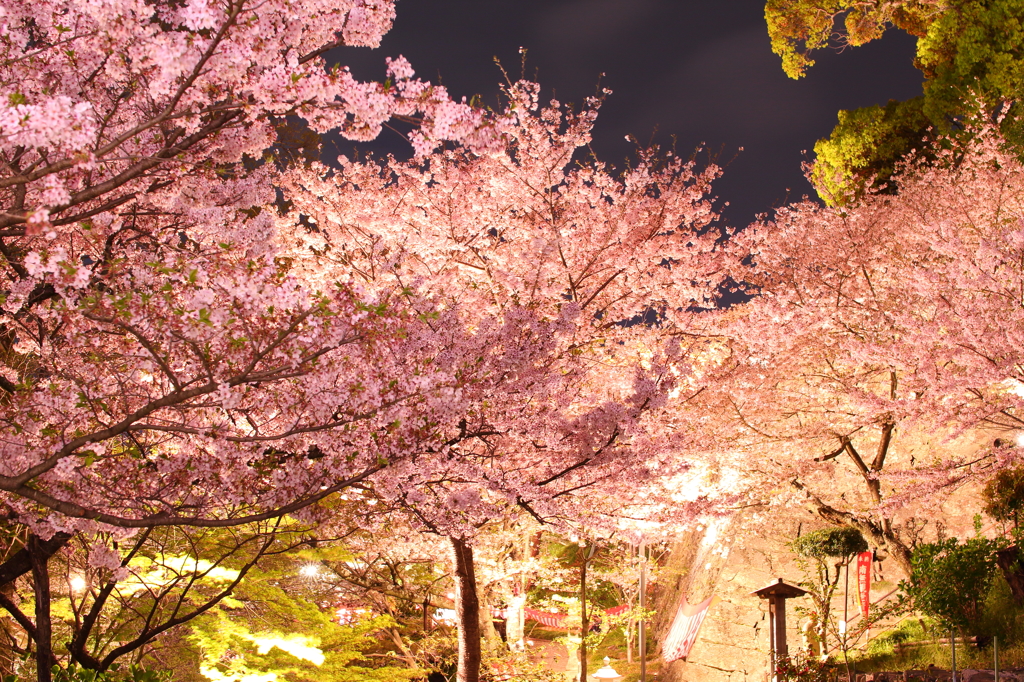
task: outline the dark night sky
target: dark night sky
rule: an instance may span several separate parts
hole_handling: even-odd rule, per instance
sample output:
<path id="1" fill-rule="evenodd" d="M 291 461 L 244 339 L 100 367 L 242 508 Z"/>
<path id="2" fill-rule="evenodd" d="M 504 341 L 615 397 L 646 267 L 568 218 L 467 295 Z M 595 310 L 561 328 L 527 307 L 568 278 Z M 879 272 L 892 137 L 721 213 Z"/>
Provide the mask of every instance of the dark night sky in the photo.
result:
<path id="1" fill-rule="evenodd" d="M 565 102 L 578 102 L 594 92 L 601 72 L 603 85 L 615 91 L 603 107 L 595 129 L 593 146 L 601 160 L 619 164 L 635 147 L 624 139 L 629 134 L 646 143 L 657 128 L 656 142 L 668 142 L 674 134 L 680 153 L 687 153 L 702 143 L 730 162 L 716 188 L 718 198 L 731 204 L 724 214 L 732 225 L 746 225 L 755 214 L 812 192 L 799 167 L 816 140 L 829 134 L 836 121 L 836 111 L 914 97 L 921 92 L 921 75 L 912 65 L 914 39 L 893 30 L 880 41 L 841 53 L 822 52 L 808 76 L 797 82 L 783 75 L 779 58 L 771 52 L 763 15 L 763 0 L 399 0 L 396 24 L 377 50 L 346 48 L 327 57 L 350 66 L 359 79 L 383 79 L 385 56 L 405 55 L 422 78 L 443 82 L 454 97 L 481 95 L 494 104 L 502 76 L 492 59 L 497 56 L 513 78 L 520 74 L 519 47 L 528 49 L 527 75 L 540 81 L 546 97 L 553 94 Z M 408 155 L 408 146 L 393 132 L 372 147 Z"/>

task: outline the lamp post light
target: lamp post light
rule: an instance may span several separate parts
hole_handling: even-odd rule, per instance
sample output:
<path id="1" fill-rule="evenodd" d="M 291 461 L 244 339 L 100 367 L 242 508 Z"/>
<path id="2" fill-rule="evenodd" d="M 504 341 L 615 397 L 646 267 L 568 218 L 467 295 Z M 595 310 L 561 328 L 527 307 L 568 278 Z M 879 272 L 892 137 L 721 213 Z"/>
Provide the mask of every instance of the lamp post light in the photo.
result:
<path id="1" fill-rule="evenodd" d="M 605 680 L 614 681 L 623 679 L 624 676 L 616 672 L 610 665 L 610 659 L 606 656 L 604 659 L 604 666 L 590 676 L 596 680 Z"/>

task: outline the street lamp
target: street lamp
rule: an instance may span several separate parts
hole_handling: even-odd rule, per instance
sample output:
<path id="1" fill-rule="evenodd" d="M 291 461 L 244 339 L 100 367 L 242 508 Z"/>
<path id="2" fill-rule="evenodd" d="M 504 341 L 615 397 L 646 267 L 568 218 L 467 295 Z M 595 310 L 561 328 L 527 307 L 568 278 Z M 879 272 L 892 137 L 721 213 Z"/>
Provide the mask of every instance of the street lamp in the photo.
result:
<path id="1" fill-rule="evenodd" d="M 597 680 L 621 680 L 623 676 L 616 672 L 610 665 L 610 659 L 606 656 L 604 659 L 604 667 L 595 672 L 591 677 Z"/>

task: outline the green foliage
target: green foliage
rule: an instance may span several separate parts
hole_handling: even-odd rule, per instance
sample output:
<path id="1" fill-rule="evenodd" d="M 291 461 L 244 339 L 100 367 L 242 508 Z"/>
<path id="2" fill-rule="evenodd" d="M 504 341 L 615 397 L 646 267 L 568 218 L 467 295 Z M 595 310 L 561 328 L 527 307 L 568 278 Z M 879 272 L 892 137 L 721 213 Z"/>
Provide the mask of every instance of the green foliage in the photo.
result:
<path id="1" fill-rule="evenodd" d="M 804 557 L 816 559 L 830 558 L 847 559 L 853 555 L 867 550 L 868 546 L 860 532 L 856 529 L 848 526 L 842 527 L 831 527 L 807 533 L 796 539 L 792 543 L 792 549 L 798 554 Z"/>
<path id="2" fill-rule="evenodd" d="M 107 671 L 98 671 L 81 667 L 71 662 L 65 669 L 54 665 L 52 672 L 53 682 L 170 682 L 172 672 L 149 670 L 136 665 L 131 665 L 122 672 L 116 665 Z M 4 677 L 3 682 L 16 682 L 18 676 L 13 675 Z"/>
<path id="3" fill-rule="evenodd" d="M 956 0 L 929 25 L 926 35 L 919 39 L 915 64 L 925 73 L 925 113 L 937 128 L 945 132 L 951 131 L 957 119 L 972 112 L 975 98 L 980 98 L 987 107 L 993 108 L 1007 101 L 1019 100 L 1024 91 L 1024 53 L 1024 0 Z M 1017 148 L 1023 142 L 1021 122 L 1010 115 L 1002 131 Z"/>
<path id="4" fill-rule="evenodd" d="M 876 106 L 838 112 L 839 122 L 829 138 L 819 140 L 814 146 L 815 160 L 811 170 L 811 181 L 826 203 L 833 206 L 843 205 L 862 194 L 867 187 L 880 191 L 891 191 L 888 182 L 902 160 L 914 155 L 925 158 L 932 156 L 929 152 L 930 123 L 923 111 L 924 100 L 920 97 L 904 102 L 892 100 L 884 107 Z"/>
<path id="5" fill-rule="evenodd" d="M 930 664 L 947 667 L 950 662 L 950 648 L 948 642 L 939 640 L 949 637 L 949 629 L 943 624 L 929 617 L 912 617 L 904 620 L 895 627 L 883 632 L 871 641 L 863 655 L 857 659 L 857 668 L 861 671 L 923 669 Z M 1009 587 L 1003 578 L 997 575 L 986 597 L 978 628 L 983 642 L 992 635 L 999 636 L 1000 662 L 1004 668 L 1024 667 L 1024 611 L 1014 603 Z M 971 646 L 958 647 L 957 655 L 960 668 L 992 668 L 992 645 L 988 644 L 982 648 Z"/>
<path id="6" fill-rule="evenodd" d="M 456 634 L 447 628 L 440 628 L 433 631 L 417 640 L 414 650 L 417 663 L 423 670 L 440 671 L 449 679 L 454 680 L 456 675 L 458 655 L 458 642 Z"/>
<path id="7" fill-rule="evenodd" d="M 550 608 L 556 611 L 564 611 L 566 602 L 560 601 L 563 596 L 571 600 L 578 599 L 580 570 L 585 560 L 587 564 L 587 596 L 588 612 L 593 613 L 595 609 L 603 609 L 618 605 L 622 597 L 620 589 L 610 578 L 614 578 L 616 570 L 631 559 L 625 558 L 621 547 L 613 544 L 583 545 L 576 542 L 562 542 L 551 539 L 544 547 L 545 554 L 553 560 L 554 566 L 561 570 L 562 582 L 556 586 L 550 584 L 546 586 L 535 584 L 530 589 L 529 602 L 533 607 Z M 579 612 L 577 600 L 575 609 Z"/>
<path id="8" fill-rule="evenodd" d="M 826 682 L 829 678 L 829 666 L 818 658 L 801 653 L 790 657 L 784 657 L 776 663 L 776 672 L 778 679 L 788 682 Z"/>
<path id="9" fill-rule="evenodd" d="M 885 631 L 876 637 L 869 643 L 866 651 L 868 656 L 892 656 L 900 645 L 912 641 L 921 640 L 930 634 L 926 626 L 926 622 L 921 619 L 912 618 L 902 621 L 894 628 Z"/>
<path id="10" fill-rule="evenodd" d="M 984 490 L 984 498 L 988 500 L 984 510 L 990 516 L 999 521 L 1012 523 L 1015 529 L 1019 529 L 1021 512 L 1024 508 L 1024 468 L 1002 470 L 989 481 Z"/>
<path id="11" fill-rule="evenodd" d="M 839 122 L 829 138 L 816 143 L 812 179 L 822 198 L 831 205 L 842 205 L 874 184 L 875 189 L 885 185 L 899 161 L 916 149 L 917 160 L 932 161 L 935 155 L 921 154 L 940 139 L 957 147 L 971 144 L 969 123 L 992 111 L 1002 113 L 1001 130 L 1013 149 L 1024 152 L 1024 124 L 1018 103 L 1024 99 L 1024 0 L 925 0 L 879 3 L 862 3 L 855 0 L 766 0 L 766 20 L 774 51 L 782 57 L 785 72 L 799 79 L 813 63 L 810 53 L 828 46 L 837 34 L 839 46 L 860 45 L 880 37 L 892 25 L 918 37 L 915 64 L 925 76 L 922 98 L 839 113 Z M 838 18 L 844 18 L 845 30 L 833 31 Z"/>
<path id="12" fill-rule="evenodd" d="M 612 616 L 605 616 L 606 621 L 603 627 L 604 631 L 609 634 L 614 631 L 621 632 L 625 640 L 630 643 L 634 631 L 641 620 L 648 622 L 652 622 L 657 614 L 655 610 L 648 608 L 641 609 L 637 603 L 627 610 Z"/>
<path id="13" fill-rule="evenodd" d="M 767 0 L 765 10 L 766 21 L 773 51 L 781 57 L 784 71 L 792 78 L 801 78 L 814 63 L 810 56 L 813 51 L 828 47 L 836 35 L 836 19 L 843 18 L 845 31 L 839 30 L 838 35 L 840 45 L 858 46 L 880 37 L 889 26 L 896 26 L 914 35 L 923 35 L 937 13 L 936 4 L 927 1 L 891 3 L 865 3 L 858 0 Z"/>
<path id="14" fill-rule="evenodd" d="M 900 586 L 913 608 L 938 620 L 943 627 L 965 634 L 980 634 L 983 608 L 996 574 L 995 552 L 1004 544 L 1000 541 L 978 535 L 962 543 L 955 537 L 944 541 L 920 545 L 915 551 L 912 560 L 912 571 L 909 580 L 901 582 Z"/>
<path id="15" fill-rule="evenodd" d="M 1000 646 L 1004 647 L 1015 643 L 1024 645 L 1024 609 L 1015 602 L 1008 584 L 1002 575 L 997 574 L 986 598 L 983 610 L 979 629 L 982 634 L 988 636 L 994 635 L 1000 637 Z"/>
<path id="16" fill-rule="evenodd" d="M 487 659 L 482 667 L 480 678 L 482 682 L 564 682 L 566 675 L 562 672 L 556 672 L 548 669 L 544 663 L 531 661 L 528 655 L 521 653 L 505 652 L 501 657 Z M 455 680 L 454 672 L 449 678 Z"/>
<path id="17" fill-rule="evenodd" d="M 254 570 L 236 591 L 233 600 L 214 609 L 196 621 L 188 639 L 201 653 L 200 672 L 209 680 L 218 681 L 273 674 L 293 682 L 307 681 L 356 682 L 413 679 L 420 671 L 370 663 L 365 654 L 378 646 L 377 633 L 396 624 L 389 616 L 379 616 L 365 619 L 343 626 L 331 621 L 332 611 L 307 598 L 288 581 L 295 569 L 291 562 L 282 562 L 265 570 Z"/>
<path id="18" fill-rule="evenodd" d="M 798 583 L 807 593 L 813 605 L 810 609 L 798 606 L 797 611 L 814 621 L 814 636 L 818 639 L 822 651 L 828 651 L 830 638 L 835 637 L 844 642 L 850 639 L 841 637 L 838 626 L 832 616 L 832 602 L 840 581 L 841 567 L 846 564 L 858 553 L 867 550 L 868 546 L 860 532 L 853 527 L 828 527 L 804 534 L 789 544 L 797 556 L 797 563 L 804 574 L 804 579 Z"/>

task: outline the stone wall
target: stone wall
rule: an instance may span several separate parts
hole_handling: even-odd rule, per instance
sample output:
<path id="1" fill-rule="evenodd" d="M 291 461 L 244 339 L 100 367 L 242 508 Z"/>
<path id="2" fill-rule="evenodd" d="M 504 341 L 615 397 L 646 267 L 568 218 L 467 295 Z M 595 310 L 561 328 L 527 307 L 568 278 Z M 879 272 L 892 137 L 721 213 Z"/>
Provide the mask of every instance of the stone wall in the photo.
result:
<path id="1" fill-rule="evenodd" d="M 687 659 L 664 666 L 657 679 L 662 682 L 766 682 L 769 658 L 767 603 L 750 594 L 779 578 L 796 585 L 804 577 L 787 545 L 798 535 L 825 526 L 821 521 L 807 512 L 788 510 L 772 523 L 748 524 L 749 519 L 736 517 L 681 536 L 673 546 L 660 572 L 652 605 L 658 613 L 651 627 L 659 642 L 663 641 L 683 595 L 693 605 L 715 594 L 720 598 L 705 618 L 696 642 Z M 937 505 L 933 520 L 940 519 L 945 532 L 962 537 L 973 534 L 972 520 L 980 505 L 975 492 L 960 491 L 955 497 Z M 891 592 L 903 576 L 890 559 L 873 565 L 872 604 Z M 790 652 L 795 654 L 804 647 L 797 607 L 810 604 L 806 598 L 787 601 L 787 636 Z M 852 595 L 856 589 L 856 576 L 851 572 L 851 600 L 848 610 L 852 621 L 857 610 Z M 843 600 L 841 587 L 833 606 L 833 614 L 842 614 Z M 921 539 L 932 541 L 932 530 Z"/>
<path id="2" fill-rule="evenodd" d="M 676 543 L 662 572 L 654 604 L 659 614 L 654 624 L 654 632 L 663 640 L 680 601 L 685 594 L 689 603 L 698 603 L 715 593 L 720 599 L 710 610 L 702 625 L 698 638 L 686 661 L 677 661 L 665 667 L 658 679 L 664 682 L 764 682 L 767 678 L 769 656 L 767 602 L 750 594 L 779 578 L 796 585 L 805 578 L 787 544 L 800 534 L 824 526 L 808 513 L 791 512 L 765 528 L 763 523 L 753 530 L 740 518 L 687 535 Z M 790 653 L 794 654 L 806 646 L 800 631 L 802 621 L 796 608 L 810 605 L 806 598 L 787 601 L 787 637 Z M 894 566 L 884 561 L 873 564 L 873 604 L 891 591 L 900 577 Z M 849 614 L 852 621 L 857 610 L 852 595 L 856 589 L 856 577 L 851 573 Z M 843 592 L 841 587 L 833 604 L 834 614 L 842 614 Z"/>
<path id="3" fill-rule="evenodd" d="M 663 637 L 667 632 L 680 600 L 686 595 L 688 603 L 698 603 L 715 593 L 720 599 L 710 610 L 702 625 L 698 638 L 686 661 L 677 661 L 665 667 L 658 679 L 667 682 L 727 682 L 761 682 L 766 679 L 768 663 L 768 624 L 766 602 L 750 594 L 780 577 L 791 583 L 797 582 L 801 577 L 781 539 L 795 537 L 800 520 L 785 520 L 770 536 L 746 537 L 741 543 L 736 533 L 743 520 L 735 519 L 715 525 L 682 539 L 673 550 L 673 558 L 668 567 L 678 576 L 676 585 L 661 583 L 662 590 L 656 603 L 659 613 L 656 631 Z M 787 638 L 794 644 L 800 645 L 796 614 L 789 610 Z"/>

